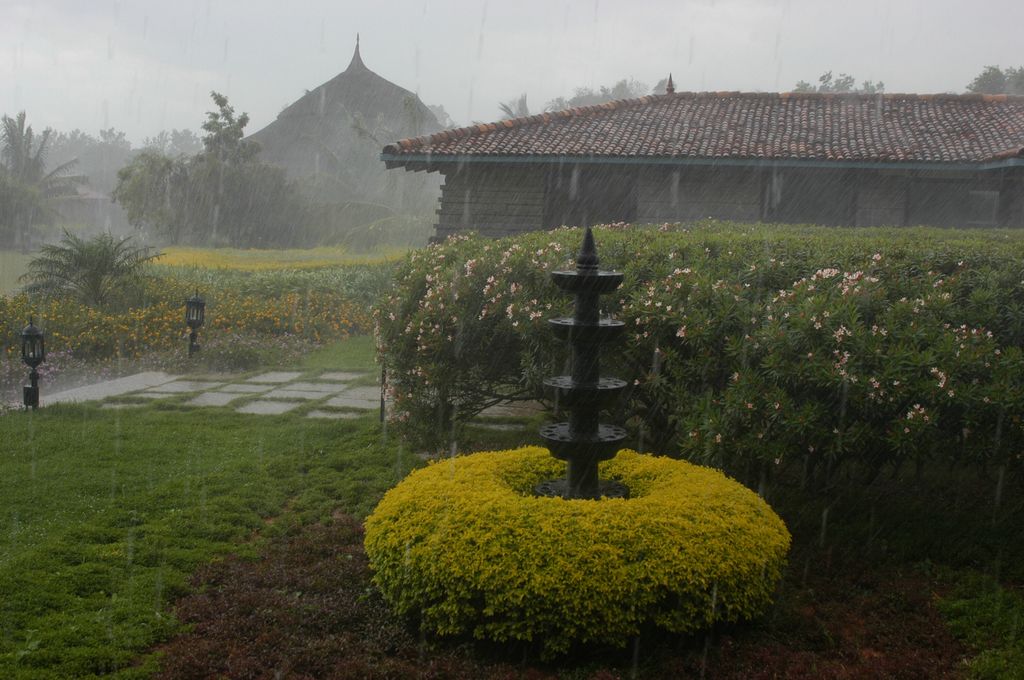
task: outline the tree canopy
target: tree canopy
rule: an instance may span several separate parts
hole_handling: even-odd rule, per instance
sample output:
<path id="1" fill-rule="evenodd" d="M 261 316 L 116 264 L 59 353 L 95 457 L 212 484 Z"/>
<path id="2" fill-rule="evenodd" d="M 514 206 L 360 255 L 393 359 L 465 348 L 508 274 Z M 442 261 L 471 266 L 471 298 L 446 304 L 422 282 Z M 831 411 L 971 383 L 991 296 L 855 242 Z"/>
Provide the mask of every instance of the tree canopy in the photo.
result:
<path id="1" fill-rule="evenodd" d="M 1024 95 L 1024 66 L 1002 69 L 998 66 L 990 66 L 985 67 L 966 87 L 969 92 L 981 94 L 999 94 Z"/>
<path id="2" fill-rule="evenodd" d="M 845 93 L 879 94 L 884 92 L 885 88 L 883 81 L 872 82 L 865 79 L 858 88 L 856 84 L 856 77 L 841 72 L 837 77 L 833 77 L 833 73 L 830 69 L 818 78 L 818 85 L 814 85 L 806 81 L 798 81 L 794 87 L 794 92 Z"/>
<path id="3" fill-rule="evenodd" d="M 191 156 L 170 157 L 155 149 L 145 150 L 119 171 L 113 198 L 125 208 L 130 224 L 152 228 L 174 243 L 269 247 L 295 244 L 302 239 L 297 230 L 304 220 L 305 207 L 294 184 L 288 181 L 283 170 L 257 161 L 258 144 L 244 139 L 244 129 L 249 120 L 247 114 L 236 115 L 224 94 L 211 92 L 216 110 L 208 112 L 203 126 L 202 151 Z"/>
<path id="4" fill-rule="evenodd" d="M 29 231 L 36 225 L 51 222 L 54 214 L 49 205 L 51 199 L 75 193 L 77 185 L 84 179 L 69 174 L 75 164 L 73 160 L 48 168 L 48 151 L 53 132 L 48 128 L 36 136 L 23 110 L 13 118 L 5 115 L 0 118 L 0 200 L 0 243 L 27 247 Z"/>
<path id="5" fill-rule="evenodd" d="M 596 90 L 589 87 L 576 88 L 572 97 L 557 97 L 547 103 L 545 110 L 552 111 L 599 104 L 619 99 L 628 99 L 637 98 L 652 92 L 645 83 L 632 79 L 622 79 L 609 87 L 601 86 Z"/>

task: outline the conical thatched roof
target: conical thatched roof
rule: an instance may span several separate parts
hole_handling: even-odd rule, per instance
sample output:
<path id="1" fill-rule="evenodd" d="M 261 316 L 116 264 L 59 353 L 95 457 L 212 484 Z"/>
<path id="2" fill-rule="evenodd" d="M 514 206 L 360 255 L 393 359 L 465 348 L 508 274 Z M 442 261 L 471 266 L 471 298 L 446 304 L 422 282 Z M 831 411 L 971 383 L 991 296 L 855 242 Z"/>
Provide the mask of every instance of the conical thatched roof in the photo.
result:
<path id="1" fill-rule="evenodd" d="M 294 179 L 318 178 L 322 182 L 327 178 L 344 189 L 364 192 L 368 189 L 366 173 L 373 175 L 384 172 L 378 157 L 380 146 L 393 139 L 428 134 L 439 130 L 440 126 L 435 117 L 415 94 L 381 77 L 366 67 L 361 57 L 358 41 L 352 59 L 345 71 L 307 93 L 282 111 L 274 122 L 249 137 L 260 144 L 262 161 L 283 167 Z"/>

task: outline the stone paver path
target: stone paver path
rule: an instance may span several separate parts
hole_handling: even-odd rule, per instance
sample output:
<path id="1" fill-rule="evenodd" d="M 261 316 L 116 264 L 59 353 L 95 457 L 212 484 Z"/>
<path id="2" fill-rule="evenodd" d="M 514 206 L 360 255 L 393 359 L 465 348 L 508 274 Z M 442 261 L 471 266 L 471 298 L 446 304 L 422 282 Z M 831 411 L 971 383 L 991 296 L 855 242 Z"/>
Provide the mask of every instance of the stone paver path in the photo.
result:
<path id="1" fill-rule="evenodd" d="M 248 403 L 236 409 L 237 412 L 242 413 L 262 415 L 274 415 L 284 413 L 297 407 L 301 404 L 297 402 L 277 401 L 264 401 L 261 400 Z"/>
<path id="2" fill-rule="evenodd" d="M 333 371 L 320 373 L 296 370 L 267 372 L 250 378 L 233 380 L 218 375 L 216 380 L 186 379 L 160 372 L 146 372 L 48 395 L 43 387 L 42 405 L 66 402 L 119 399 L 102 405 L 103 409 L 127 409 L 141 407 L 145 401 L 163 399 L 184 399 L 183 405 L 196 408 L 229 406 L 239 413 L 259 415 L 275 415 L 289 412 L 301 406 L 308 407 L 305 418 L 340 420 L 360 417 L 370 412 L 378 414 L 380 406 L 380 386 L 365 384 L 377 376 L 371 372 Z M 484 412 L 485 416 L 514 417 L 532 415 L 540 409 L 539 403 L 497 405 Z M 477 425 L 494 429 L 519 429 L 515 424 L 483 422 Z"/>
<path id="3" fill-rule="evenodd" d="M 286 413 L 305 404 L 312 405 L 305 417 L 328 419 L 347 419 L 359 417 L 367 412 L 377 412 L 380 406 L 380 387 L 364 384 L 373 374 L 368 372 L 336 371 L 322 373 L 297 371 L 274 371 L 235 381 L 219 376 L 217 380 L 186 379 L 160 372 L 146 372 L 46 396 L 44 385 L 42 400 L 43 405 L 71 401 L 105 400 L 115 397 L 124 399 L 102 404 L 103 409 L 126 409 L 142 406 L 143 400 L 182 399 L 185 406 L 200 408 L 231 406 L 239 413 L 266 415 Z M 351 385 L 361 381 L 363 385 Z"/>
<path id="4" fill-rule="evenodd" d="M 300 377 L 303 373 L 294 371 L 289 371 L 285 372 L 270 372 L 249 378 L 246 382 L 255 383 L 286 383 L 294 380 Z"/>
<path id="5" fill-rule="evenodd" d="M 140 373 L 108 381 L 51 394 L 46 394 L 45 385 L 41 391 L 40 400 L 42 407 L 49 404 L 100 400 L 140 390 L 159 386 L 174 381 L 176 377 L 162 372 L 153 371 Z"/>
<path id="6" fill-rule="evenodd" d="M 274 388 L 272 385 L 250 384 L 240 383 L 242 384 L 226 384 L 217 391 L 221 392 L 248 393 L 262 393 Z"/>
<path id="7" fill-rule="evenodd" d="M 243 394 L 226 392 L 204 392 L 189 400 L 185 405 L 194 406 L 224 406 L 231 402 L 244 396 Z"/>
<path id="8" fill-rule="evenodd" d="M 162 384 L 148 389 L 147 392 L 166 393 L 186 393 L 203 391 L 212 389 L 223 386 L 224 382 L 212 382 L 179 380 Z"/>
<path id="9" fill-rule="evenodd" d="M 348 388 L 347 383 L 329 382 L 324 383 L 302 382 L 295 382 L 287 385 L 287 389 L 292 390 L 296 390 L 335 394 Z"/>
<path id="10" fill-rule="evenodd" d="M 358 386 L 349 389 L 330 399 L 326 403 L 328 406 L 370 410 L 374 408 L 379 408 L 381 391 L 379 387 L 375 386 Z"/>
<path id="11" fill-rule="evenodd" d="M 322 392 L 281 388 L 273 390 L 262 395 L 265 399 L 297 400 L 302 401 L 313 401 L 322 399 L 329 395 Z"/>

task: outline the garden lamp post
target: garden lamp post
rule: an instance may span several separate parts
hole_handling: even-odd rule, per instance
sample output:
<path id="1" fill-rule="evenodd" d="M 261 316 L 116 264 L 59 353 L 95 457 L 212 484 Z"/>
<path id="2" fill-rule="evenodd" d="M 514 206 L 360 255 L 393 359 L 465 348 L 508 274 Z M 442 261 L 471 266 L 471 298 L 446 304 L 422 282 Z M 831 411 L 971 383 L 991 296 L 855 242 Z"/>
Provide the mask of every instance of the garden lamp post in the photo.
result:
<path id="1" fill-rule="evenodd" d="M 25 364 L 30 367 L 30 384 L 23 387 L 23 399 L 25 407 L 35 409 L 39 407 L 39 391 L 38 382 L 39 376 L 37 368 L 45 359 L 45 351 L 44 336 L 41 330 L 35 326 L 31 317 L 29 323 L 21 332 L 22 343 L 21 347 L 22 359 Z"/>
<path id="2" fill-rule="evenodd" d="M 198 294 L 198 289 L 194 295 L 186 300 L 186 308 L 185 317 L 186 323 L 190 329 L 189 342 L 189 349 L 188 353 L 190 357 L 201 347 L 197 344 L 198 330 L 204 323 L 205 311 L 205 302 Z"/>

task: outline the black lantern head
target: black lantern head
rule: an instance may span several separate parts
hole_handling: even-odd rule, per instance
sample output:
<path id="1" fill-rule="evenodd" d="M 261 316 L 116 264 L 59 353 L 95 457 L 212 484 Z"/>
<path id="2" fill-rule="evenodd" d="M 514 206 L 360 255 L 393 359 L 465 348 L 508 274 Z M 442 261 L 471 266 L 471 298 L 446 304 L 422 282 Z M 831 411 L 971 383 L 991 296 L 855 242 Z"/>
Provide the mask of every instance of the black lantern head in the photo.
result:
<path id="1" fill-rule="evenodd" d="M 193 332 L 203 325 L 205 314 L 205 302 L 198 294 L 196 290 L 196 294 L 186 300 L 186 310 L 185 319 L 186 323 Z"/>
<path id="2" fill-rule="evenodd" d="M 34 370 L 40 364 L 45 360 L 45 353 L 44 336 L 41 330 L 35 326 L 31 317 L 29 323 L 22 331 L 21 336 L 22 342 L 21 349 L 23 362 Z"/>

